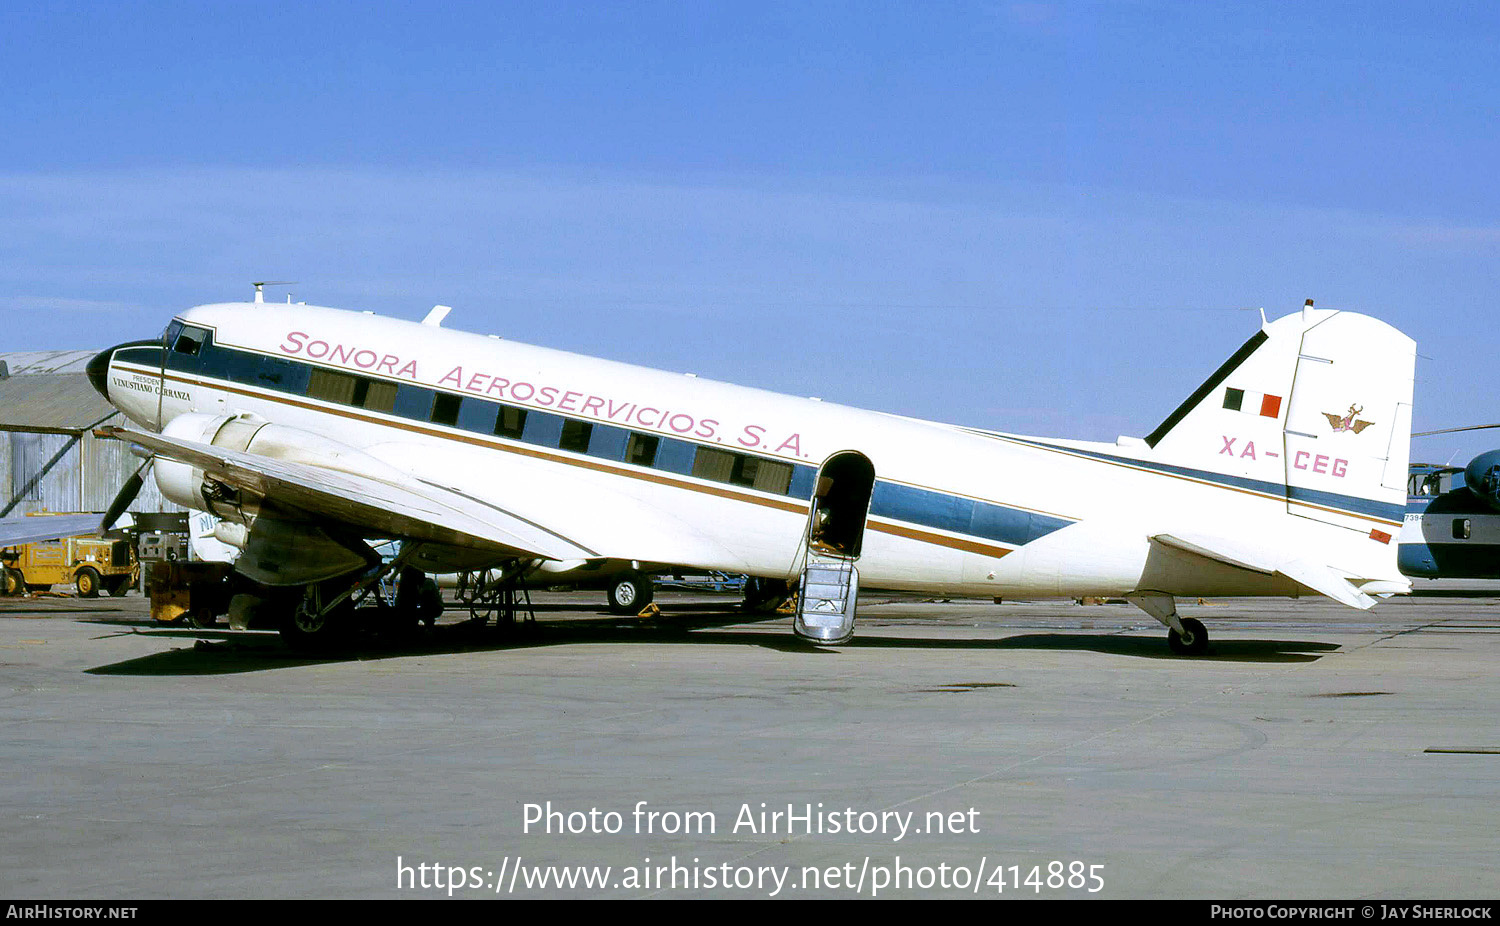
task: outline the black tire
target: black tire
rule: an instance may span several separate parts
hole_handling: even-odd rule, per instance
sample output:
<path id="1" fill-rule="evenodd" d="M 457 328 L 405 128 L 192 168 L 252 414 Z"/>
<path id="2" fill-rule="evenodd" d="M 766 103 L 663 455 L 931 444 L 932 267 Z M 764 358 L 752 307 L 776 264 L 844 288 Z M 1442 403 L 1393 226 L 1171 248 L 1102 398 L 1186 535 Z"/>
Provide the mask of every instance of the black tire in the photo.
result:
<path id="1" fill-rule="evenodd" d="M 1180 635 L 1174 630 L 1169 630 L 1168 639 L 1169 647 L 1173 653 L 1180 655 L 1200 655 L 1206 651 L 1208 644 L 1208 636 L 1205 626 L 1199 621 L 1192 618 L 1185 618 L 1180 620 L 1185 633 Z"/>
<path id="2" fill-rule="evenodd" d="M 420 621 L 429 628 L 433 627 L 440 616 L 444 613 L 445 607 L 441 591 L 435 579 L 428 577 L 423 581 L 419 617 Z"/>
<path id="3" fill-rule="evenodd" d="M 129 575 L 123 575 L 114 577 L 104 580 L 104 588 L 111 597 L 122 597 L 130 590 Z"/>
<path id="4" fill-rule="evenodd" d="M 18 570 L 6 567 L 3 574 L 3 595 L 9 597 L 20 596 L 25 589 L 24 575 Z"/>
<path id="5" fill-rule="evenodd" d="M 92 567 L 84 566 L 75 573 L 75 587 L 78 597 L 85 598 L 99 598 L 101 583 L 100 573 Z"/>
<path id="6" fill-rule="evenodd" d="M 313 652 L 329 651 L 346 644 L 351 636 L 353 606 L 348 598 L 330 612 L 320 614 L 322 602 L 334 598 L 348 586 L 335 580 L 304 587 L 302 596 L 288 601 L 280 628 L 281 637 L 291 648 Z"/>
<path id="7" fill-rule="evenodd" d="M 650 604 L 654 597 L 654 588 L 650 578 L 638 572 L 627 572 L 613 579 L 607 590 L 609 609 L 612 613 L 624 615 L 634 615 Z"/>
<path id="8" fill-rule="evenodd" d="M 774 614 L 793 593 L 793 588 L 786 580 L 749 577 L 745 583 L 744 598 L 741 605 L 743 610 L 759 613 Z"/>

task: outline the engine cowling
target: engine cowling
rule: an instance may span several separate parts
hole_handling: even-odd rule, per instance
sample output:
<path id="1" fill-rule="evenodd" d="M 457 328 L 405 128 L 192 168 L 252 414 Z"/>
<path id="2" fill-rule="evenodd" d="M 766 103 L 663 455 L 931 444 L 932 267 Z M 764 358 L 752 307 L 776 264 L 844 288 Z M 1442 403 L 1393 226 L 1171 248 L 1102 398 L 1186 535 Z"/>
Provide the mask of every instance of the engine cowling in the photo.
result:
<path id="1" fill-rule="evenodd" d="M 174 503 L 192 509 L 210 511 L 219 517 L 244 522 L 236 506 L 217 505 L 205 498 L 202 490 L 205 483 L 204 471 L 188 464 L 157 456 L 153 468 L 153 476 L 163 496 Z M 201 443 L 213 444 L 220 431 L 234 416 L 191 413 L 176 416 L 162 432 L 164 436 Z"/>
<path id="2" fill-rule="evenodd" d="M 1500 510 L 1500 449 L 1484 452 L 1477 456 L 1465 467 L 1464 474 L 1466 487 L 1491 507 Z"/>
<path id="3" fill-rule="evenodd" d="M 261 499 L 242 493 L 207 476 L 202 467 L 158 457 L 154 474 L 163 496 L 180 505 L 210 512 L 242 528 L 235 529 L 224 526 L 223 539 L 242 550 L 234 568 L 261 584 L 271 586 L 304 585 L 367 567 L 378 559 L 359 537 L 295 518 L 287 520 L 262 510 Z M 162 432 L 167 437 L 389 481 L 401 480 L 403 473 L 353 447 L 304 430 L 271 423 L 252 415 L 227 416 L 192 413 L 175 417 Z"/>
<path id="4" fill-rule="evenodd" d="M 401 481 L 404 473 L 356 448 L 305 430 L 271 423 L 254 415 L 212 415 L 201 413 L 188 413 L 175 417 L 163 431 L 164 436 L 260 455 L 273 459 L 306 464 L 392 482 Z M 246 499 L 205 477 L 204 470 L 189 464 L 158 457 L 155 467 L 156 484 L 167 499 L 189 508 L 209 511 L 222 518 L 248 524 L 258 510 L 258 499 Z"/>

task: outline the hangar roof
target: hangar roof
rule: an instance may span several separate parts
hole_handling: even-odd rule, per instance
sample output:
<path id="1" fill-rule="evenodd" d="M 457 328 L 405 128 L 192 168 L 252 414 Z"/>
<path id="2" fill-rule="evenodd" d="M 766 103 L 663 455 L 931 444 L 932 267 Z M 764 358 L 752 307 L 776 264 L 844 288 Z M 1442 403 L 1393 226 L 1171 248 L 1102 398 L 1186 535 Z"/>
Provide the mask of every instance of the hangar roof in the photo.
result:
<path id="1" fill-rule="evenodd" d="M 116 412 L 93 387 L 85 373 L 40 373 L 0 378 L 0 431 L 15 431 L 65 433 L 80 432 L 96 425 Z"/>
<path id="2" fill-rule="evenodd" d="M 83 373 L 89 360 L 99 352 L 95 350 L 52 350 L 50 351 L 22 351 L 0 352 L 0 363 L 4 363 L 9 375 L 74 372 Z"/>

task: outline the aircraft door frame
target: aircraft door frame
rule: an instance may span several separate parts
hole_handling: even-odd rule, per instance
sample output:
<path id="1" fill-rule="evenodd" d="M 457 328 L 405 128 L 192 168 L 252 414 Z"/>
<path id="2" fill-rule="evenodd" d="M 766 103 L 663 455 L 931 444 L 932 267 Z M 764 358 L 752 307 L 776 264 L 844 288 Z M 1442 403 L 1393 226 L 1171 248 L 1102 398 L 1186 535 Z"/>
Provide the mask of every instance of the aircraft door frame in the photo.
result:
<path id="1" fill-rule="evenodd" d="M 809 555 L 816 554 L 857 562 L 861 554 L 875 483 L 875 469 L 868 457 L 859 451 L 846 450 L 833 453 L 820 465 L 815 478 L 804 539 Z"/>
<path id="2" fill-rule="evenodd" d="M 842 451 L 829 456 L 819 468 L 804 534 L 804 563 L 798 586 L 798 601 L 792 629 L 798 637 L 820 645 L 837 645 L 848 641 L 853 635 L 859 579 L 854 563 L 860 556 L 875 484 L 875 469 L 868 457 L 857 451 Z"/>

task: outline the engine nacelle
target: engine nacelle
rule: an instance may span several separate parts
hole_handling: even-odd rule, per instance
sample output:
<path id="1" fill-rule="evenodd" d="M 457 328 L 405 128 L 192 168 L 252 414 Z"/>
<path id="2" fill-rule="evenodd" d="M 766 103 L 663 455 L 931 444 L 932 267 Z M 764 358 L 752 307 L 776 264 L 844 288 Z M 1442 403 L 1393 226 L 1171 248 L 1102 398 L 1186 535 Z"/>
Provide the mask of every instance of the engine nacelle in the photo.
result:
<path id="1" fill-rule="evenodd" d="M 274 512 L 262 513 L 261 501 L 207 476 L 201 467 L 158 457 L 154 474 L 163 496 L 180 505 L 213 513 L 234 525 L 220 524 L 214 533 L 242 551 L 234 568 L 262 585 L 292 586 L 309 584 L 371 566 L 379 559 L 358 536 L 299 519 L 285 520 Z M 164 436 L 289 462 L 306 464 L 387 481 L 400 481 L 403 473 L 359 450 L 307 431 L 271 423 L 252 415 L 227 416 L 192 413 L 175 417 L 163 432 Z"/>
<path id="2" fill-rule="evenodd" d="M 189 413 L 176 416 L 162 432 L 164 436 L 259 455 L 283 461 L 306 464 L 392 482 L 403 480 L 403 472 L 353 447 L 301 429 L 271 423 L 254 415 L 216 415 Z M 175 503 L 193 509 L 204 510 L 231 521 L 247 524 L 259 513 L 259 499 L 242 499 L 239 493 L 207 477 L 201 468 L 158 456 L 154 468 L 155 479 L 163 496 Z"/>
<path id="3" fill-rule="evenodd" d="M 237 506 L 216 505 L 204 497 L 205 476 L 202 470 L 178 461 L 157 457 L 152 468 L 157 486 L 166 499 L 190 509 L 207 510 L 220 517 L 238 521 L 243 520 Z M 162 432 L 164 436 L 193 442 L 213 444 L 220 431 L 234 416 L 192 413 L 180 415 L 170 421 Z"/>
<path id="4" fill-rule="evenodd" d="M 1493 450 L 1478 455 L 1465 467 L 1464 474 L 1466 487 L 1475 495 L 1493 508 L 1500 510 L 1500 450 Z"/>

